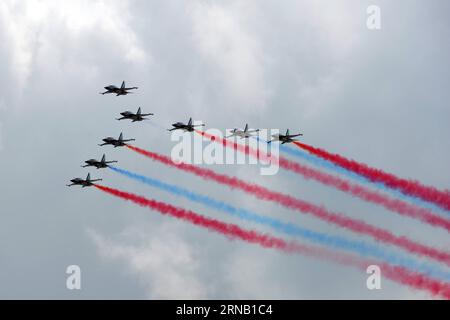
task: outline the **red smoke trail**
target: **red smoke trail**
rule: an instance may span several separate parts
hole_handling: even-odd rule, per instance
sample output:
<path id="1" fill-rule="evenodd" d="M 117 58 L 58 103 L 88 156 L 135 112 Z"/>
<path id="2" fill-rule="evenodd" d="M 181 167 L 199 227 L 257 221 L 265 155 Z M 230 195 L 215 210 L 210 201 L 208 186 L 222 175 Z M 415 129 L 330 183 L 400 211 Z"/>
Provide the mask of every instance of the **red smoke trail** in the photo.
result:
<path id="1" fill-rule="evenodd" d="M 215 231 L 229 237 L 235 238 L 267 248 L 274 248 L 289 253 L 297 253 L 328 260 L 345 265 L 359 268 L 365 270 L 368 265 L 377 264 L 374 262 L 360 259 L 352 255 L 341 253 L 337 253 L 327 249 L 314 246 L 303 245 L 295 241 L 288 242 L 283 239 L 260 233 L 256 231 L 244 229 L 235 224 L 231 224 L 203 216 L 191 211 L 178 208 L 166 203 L 146 198 L 130 193 L 99 185 L 93 185 L 97 188 L 107 193 L 126 200 L 129 200 L 139 205 L 150 208 L 159 212 L 164 215 L 168 215 L 183 220 L 212 231 Z M 416 289 L 426 290 L 435 295 L 439 295 L 450 300 L 450 284 L 429 278 L 424 275 L 412 272 L 404 268 L 388 265 L 390 264 L 379 264 L 384 275 L 394 281 L 407 285 Z"/>
<path id="2" fill-rule="evenodd" d="M 427 209 L 415 206 L 404 201 L 392 198 L 359 185 L 351 183 L 341 178 L 315 170 L 294 162 L 281 158 L 280 159 L 280 166 L 304 176 L 334 187 L 342 191 L 347 192 L 366 201 L 381 205 L 387 209 L 400 214 L 406 216 L 420 220 L 436 227 L 440 227 L 450 232 L 450 220 L 446 218 L 433 213 Z"/>
<path id="3" fill-rule="evenodd" d="M 337 189 L 351 194 L 366 201 L 374 203 L 399 214 L 420 220 L 436 227 L 440 227 L 450 232 L 450 220 L 433 213 L 429 210 L 424 208 L 418 207 L 401 200 L 391 198 L 383 194 L 371 190 L 365 187 L 351 183 L 344 179 L 337 177 L 280 157 L 278 160 L 280 166 L 287 170 L 289 170 L 301 175 L 308 179 L 313 179 L 326 185 L 331 186 Z M 247 146 L 236 143 L 207 133 L 196 129 L 196 132 L 213 141 L 220 143 L 226 147 L 233 148 L 238 151 L 267 162 L 275 156 L 270 156 L 259 153 L 258 151 Z"/>
<path id="4" fill-rule="evenodd" d="M 270 163 L 273 158 L 276 158 L 273 156 L 268 156 L 270 155 L 260 153 L 258 150 L 253 149 L 246 145 L 242 145 L 234 142 L 230 140 L 224 139 L 217 136 L 212 135 L 202 131 L 195 129 L 195 132 L 211 140 L 219 143 L 226 147 L 230 148 L 233 147 L 233 149 L 245 154 L 249 155 L 257 159 L 261 160 L 265 162 Z"/>
<path id="5" fill-rule="evenodd" d="M 288 195 L 272 191 L 259 185 L 248 183 L 235 177 L 231 177 L 216 173 L 211 170 L 184 163 L 175 163 L 168 157 L 129 145 L 127 145 L 128 148 L 151 159 L 155 160 L 163 164 L 174 167 L 187 172 L 192 173 L 205 179 L 215 181 L 221 184 L 227 185 L 232 188 L 238 189 L 253 195 L 260 199 L 275 202 L 291 209 L 310 214 L 325 221 L 342 227 L 357 233 L 370 236 L 378 240 L 404 249 L 410 252 L 425 256 L 444 263 L 450 266 L 450 253 L 442 251 L 423 245 L 405 237 L 398 237 L 386 230 L 373 226 L 362 221 L 346 217 L 341 214 L 331 212 L 324 208 Z"/>
<path id="6" fill-rule="evenodd" d="M 422 274 L 415 273 L 408 270 L 402 267 L 385 264 L 378 265 L 379 266 L 383 275 L 392 280 L 417 289 L 422 288 L 429 291 L 434 295 L 439 295 L 443 297 L 448 300 L 450 300 L 450 290 L 449 292 L 450 285 L 447 283 L 441 283 L 438 281 L 429 278 Z"/>
<path id="7" fill-rule="evenodd" d="M 383 171 L 379 169 L 372 168 L 365 164 L 361 163 L 355 161 L 336 154 L 332 154 L 322 149 L 316 148 L 300 142 L 293 142 L 299 147 L 313 154 L 351 171 L 367 178 L 373 182 L 380 182 L 393 189 L 396 189 L 407 195 L 413 196 L 435 204 L 446 210 L 450 210 L 450 191 L 447 190 L 443 191 L 431 186 L 427 186 L 417 181 L 400 178 L 392 174 Z"/>

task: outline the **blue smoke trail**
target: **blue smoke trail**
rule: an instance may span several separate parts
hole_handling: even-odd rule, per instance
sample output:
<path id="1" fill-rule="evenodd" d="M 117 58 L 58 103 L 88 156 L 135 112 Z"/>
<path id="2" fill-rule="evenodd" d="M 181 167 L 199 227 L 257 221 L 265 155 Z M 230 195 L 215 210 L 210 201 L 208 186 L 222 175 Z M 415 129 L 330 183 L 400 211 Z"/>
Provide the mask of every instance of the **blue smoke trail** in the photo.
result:
<path id="1" fill-rule="evenodd" d="M 448 214 L 448 212 L 438 206 L 428 202 L 412 196 L 406 195 L 397 190 L 387 187 L 383 184 L 378 182 L 376 184 L 365 177 L 361 176 L 356 173 L 336 165 L 333 163 L 319 157 L 312 155 L 305 151 L 298 149 L 294 149 L 286 145 L 280 145 L 280 149 L 286 153 L 292 156 L 299 158 L 319 167 L 330 170 L 343 175 L 357 181 L 362 184 L 369 184 L 384 192 L 389 193 L 398 198 L 402 200 L 411 202 L 415 204 L 424 208 L 442 213 Z M 252 137 L 259 141 L 266 142 L 266 141 L 258 137 Z"/>
<path id="2" fill-rule="evenodd" d="M 370 184 L 380 190 L 391 194 L 403 200 L 411 202 L 415 204 L 434 211 L 444 212 L 447 213 L 446 211 L 435 205 L 431 203 L 422 200 L 418 198 L 406 195 L 397 190 L 387 187 L 383 184 L 379 182 L 375 183 L 366 178 L 344 168 L 338 166 L 324 159 L 319 158 L 304 151 L 300 150 L 296 150 L 287 146 L 282 145 L 281 148 L 284 152 L 307 161 L 317 166 L 327 169 L 332 170 L 338 173 L 346 176 L 355 180 L 360 183 L 366 184 Z"/>
<path id="3" fill-rule="evenodd" d="M 352 251 L 366 257 L 370 256 L 404 267 L 411 269 L 418 270 L 427 275 L 447 280 L 450 280 L 450 274 L 428 265 L 416 262 L 415 260 L 384 251 L 380 248 L 361 241 L 353 241 L 337 236 L 329 235 L 317 232 L 288 223 L 283 222 L 277 219 L 271 217 L 259 215 L 248 210 L 235 207 L 218 200 L 213 199 L 207 196 L 201 195 L 180 187 L 162 182 L 162 181 L 127 171 L 113 166 L 108 166 L 111 170 L 148 185 L 170 193 L 179 196 L 186 198 L 192 201 L 226 213 L 244 220 L 268 226 L 280 232 L 293 236 L 305 238 L 313 242 L 332 247 Z"/>

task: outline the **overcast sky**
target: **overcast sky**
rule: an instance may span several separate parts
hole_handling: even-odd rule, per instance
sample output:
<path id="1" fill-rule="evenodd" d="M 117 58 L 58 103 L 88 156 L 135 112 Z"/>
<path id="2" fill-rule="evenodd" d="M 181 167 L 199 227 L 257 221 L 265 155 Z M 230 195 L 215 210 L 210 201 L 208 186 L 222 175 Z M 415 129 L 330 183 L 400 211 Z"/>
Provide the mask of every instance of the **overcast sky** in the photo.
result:
<path id="1" fill-rule="evenodd" d="M 365 272 L 324 261 L 295 255 L 291 256 L 224 237 L 104 194 L 94 189 L 66 188 L 69 178 L 86 176 L 88 170 L 79 167 L 85 159 L 101 157 L 103 151 L 121 167 L 185 187 L 235 205 L 319 231 L 373 242 L 369 240 L 270 203 L 256 201 L 253 197 L 152 162 L 125 149 L 96 146 L 104 136 L 136 137 L 136 145 L 169 155 L 174 144 L 165 128 L 191 117 L 217 129 L 241 127 L 248 123 L 253 127 L 287 129 L 304 133 L 303 141 L 441 188 L 450 188 L 450 109 L 449 105 L 450 51 L 449 1 L 386 0 L 206 1 L 166 1 L 2 0 L 0 8 L 0 298 L 119 298 L 130 299 L 185 298 L 306 298 L 423 299 L 431 296 L 385 280 L 381 290 L 368 291 Z M 258 166 L 213 166 L 216 171 L 238 176 L 290 194 L 440 248 L 450 248 L 448 234 L 390 212 L 314 182 L 282 171 L 271 177 L 260 176 Z M 103 184 L 158 199 L 213 217 L 252 228 L 264 229 L 121 177 L 108 170 L 93 170 L 91 176 L 104 178 Z M 114 121 L 121 110 L 153 112 L 155 125 Z M 120 85 L 122 80 L 140 89 L 133 95 L 122 97 L 98 94 L 106 84 Z M 66 290 L 66 266 L 78 264 L 82 271 L 82 291 Z M 366 8 L 373 3 L 381 7 L 381 30 L 366 29 Z"/>

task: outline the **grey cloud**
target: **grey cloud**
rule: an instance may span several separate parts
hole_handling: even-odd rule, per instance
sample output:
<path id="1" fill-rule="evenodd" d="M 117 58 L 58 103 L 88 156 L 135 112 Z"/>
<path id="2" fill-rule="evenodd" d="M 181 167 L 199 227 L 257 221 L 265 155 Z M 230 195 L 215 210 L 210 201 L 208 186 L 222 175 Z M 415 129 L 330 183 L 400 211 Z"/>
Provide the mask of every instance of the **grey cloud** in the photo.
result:
<path id="1" fill-rule="evenodd" d="M 445 39 L 449 39 L 448 5 L 447 1 L 376 1 L 382 8 L 382 30 L 374 32 L 365 28 L 365 8 L 374 1 L 287 1 L 281 4 L 271 1 L 132 1 L 42 1 L 38 7 L 34 1 L 3 1 L 0 5 L 0 87 L 0 178 L 8 183 L 0 184 L 1 221 L 0 226 L 0 298 L 154 298 L 158 297 L 209 298 L 430 298 L 426 295 L 386 280 L 381 292 L 366 291 L 364 272 L 308 258 L 282 254 L 226 238 L 91 190 L 69 189 L 63 186 L 73 176 L 85 176 L 87 172 L 79 167 L 83 160 L 106 153 L 108 158 L 119 160 L 119 165 L 264 214 L 295 222 L 312 229 L 360 239 L 351 233 L 269 203 L 258 203 L 254 198 L 153 163 L 126 150 L 101 149 L 95 145 L 105 136 L 123 134 L 137 139 L 137 145 L 169 155 L 172 146 L 166 131 L 145 124 L 131 125 L 112 120 L 121 110 L 142 108 L 156 114 L 154 120 L 161 128 L 189 117 L 205 121 L 208 126 L 223 129 L 249 124 L 254 127 L 301 130 L 306 142 L 365 161 L 375 166 L 446 189 L 450 184 L 447 166 L 450 161 L 448 89 L 450 48 Z M 412 220 L 407 220 L 312 181 L 282 171 L 275 177 L 260 177 L 256 167 L 232 166 L 214 168 L 291 194 L 443 248 L 450 246 L 447 235 Z M 90 171 L 106 184 L 188 208 L 227 221 L 238 222 L 219 213 L 104 171 Z M 81 265 L 85 279 L 82 292 L 75 293 L 65 290 L 65 267 L 73 263 Z M 137 94 L 119 98 L 97 94 L 103 86 L 123 81 L 140 87 Z"/>

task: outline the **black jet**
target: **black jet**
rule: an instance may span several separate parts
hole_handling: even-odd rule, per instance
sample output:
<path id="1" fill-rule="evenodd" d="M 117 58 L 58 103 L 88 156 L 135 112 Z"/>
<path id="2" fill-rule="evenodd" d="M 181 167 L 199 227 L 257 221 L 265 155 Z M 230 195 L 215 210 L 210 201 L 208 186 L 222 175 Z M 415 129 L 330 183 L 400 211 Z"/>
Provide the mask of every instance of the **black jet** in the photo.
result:
<path id="1" fill-rule="evenodd" d="M 110 85 L 106 87 L 104 87 L 107 91 L 100 93 L 103 95 L 113 93 L 117 96 L 130 94 L 133 93 L 128 91 L 133 90 L 138 89 L 138 87 L 131 87 L 127 88 L 125 85 L 125 81 L 123 81 L 121 86 L 120 88 L 114 85 Z"/>
<path id="2" fill-rule="evenodd" d="M 106 161 L 105 153 L 104 155 L 103 153 L 102 159 L 99 161 L 95 159 L 90 159 L 84 162 L 87 164 L 82 166 L 83 168 L 93 166 L 91 167 L 96 167 L 97 169 L 106 168 L 108 167 L 110 163 L 116 163 L 119 161 Z"/>
<path id="3" fill-rule="evenodd" d="M 143 114 L 141 113 L 141 109 L 140 106 L 136 114 L 132 113 L 131 111 L 127 111 L 123 112 L 120 113 L 122 117 L 120 118 L 115 119 L 117 120 L 121 120 L 128 119 L 132 120 L 132 122 L 147 120 L 146 116 L 152 116 L 155 114 L 151 113 Z"/>
<path id="4" fill-rule="evenodd" d="M 294 139 L 292 139 L 299 136 L 303 136 L 303 134 L 297 134 L 291 135 L 289 134 L 289 130 L 288 128 L 285 135 L 279 134 L 272 135 L 273 139 L 267 143 L 270 143 L 276 141 L 280 141 L 282 145 L 283 144 L 290 143 L 298 140 Z"/>
<path id="5" fill-rule="evenodd" d="M 73 182 L 67 186 L 69 187 L 75 185 L 79 185 L 83 187 L 89 187 L 95 184 L 93 183 L 97 181 L 102 181 L 102 179 L 99 179 L 91 180 L 90 175 L 89 173 L 86 178 L 86 179 L 79 178 L 75 178 L 69 181 Z"/>
<path id="6" fill-rule="evenodd" d="M 249 130 L 248 124 L 247 123 L 244 129 L 244 130 L 236 128 L 230 131 L 231 135 L 230 135 L 225 138 L 235 137 L 233 136 L 240 137 L 241 139 L 245 138 L 248 138 L 253 136 L 252 133 L 256 133 L 260 131 L 259 129 L 253 130 Z"/>
<path id="7" fill-rule="evenodd" d="M 166 129 L 169 131 L 180 130 L 182 130 L 186 132 L 193 132 L 195 127 L 205 126 L 205 124 L 197 125 L 193 125 L 192 118 L 190 118 L 187 125 L 181 122 L 178 122 L 171 125 L 175 128 L 170 129 Z"/>
<path id="8" fill-rule="evenodd" d="M 118 139 L 111 137 L 104 138 L 102 141 L 104 142 L 103 144 L 99 144 L 99 146 L 109 145 L 113 145 L 116 149 L 116 147 L 121 147 L 126 146 L 126 142 L 135 141 L 135 139 L 130 139 L 124 140 L 123 138 L 123 134 L 121 133 Z"/>

